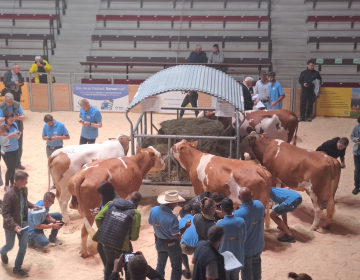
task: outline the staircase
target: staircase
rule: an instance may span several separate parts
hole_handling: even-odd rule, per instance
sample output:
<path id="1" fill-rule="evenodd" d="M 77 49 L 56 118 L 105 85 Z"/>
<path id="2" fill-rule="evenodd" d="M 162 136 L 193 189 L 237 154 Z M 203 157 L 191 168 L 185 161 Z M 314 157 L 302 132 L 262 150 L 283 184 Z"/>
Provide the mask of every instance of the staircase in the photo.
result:
<path id="1" fill-rule="evenodd" d="M 306 15 L 304 0 L 273 0 L 271 15 L 272 21 L 272 33 L 273 51 L 272 56 L 273 68 L 283 86 L 287 87 L 291 86 L 290 78 L 295 77 L 299 77 L 301 71 L 303 71 L 306 67 L 306 63 L 309 57 L 308 52 L 307 40 Z"/>

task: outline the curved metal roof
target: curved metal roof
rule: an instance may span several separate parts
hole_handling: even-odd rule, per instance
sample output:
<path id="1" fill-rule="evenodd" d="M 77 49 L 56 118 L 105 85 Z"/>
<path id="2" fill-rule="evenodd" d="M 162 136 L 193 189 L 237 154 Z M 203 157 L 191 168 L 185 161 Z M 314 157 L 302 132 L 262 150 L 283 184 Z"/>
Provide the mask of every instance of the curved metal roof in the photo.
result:
<path id="1" fill-rule="evenodd" d="M 200 65 L 179 65 L 162 70 L 150 77 L 141 84 L 131 103 L 126 110 L 129 110 L 138 104 L 142 100 L 148 97 L 163 93 L 169 91 L 200 91 L 228 102 L 240 111 L 244 111 L 242 87 L 237 81 L 225 73 L 214 68 Z"/>

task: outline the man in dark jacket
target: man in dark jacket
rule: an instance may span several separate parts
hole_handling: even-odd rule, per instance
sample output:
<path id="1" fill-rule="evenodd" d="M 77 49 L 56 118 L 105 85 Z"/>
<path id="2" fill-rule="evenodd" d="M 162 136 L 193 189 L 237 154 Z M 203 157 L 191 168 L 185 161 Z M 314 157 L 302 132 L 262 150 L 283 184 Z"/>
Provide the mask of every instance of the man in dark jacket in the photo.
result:
<path id="1" fill-rule="evenodd" d="M 316 79 L 320 80 L 320 84 L 323 81 L 318 71 L 314 70 L 314 63 L 310 60 L 307 62 L 308 68 L 301 73 L 299 78 L 299 82 L 301 86 L 302 92 L 301 90 L 300 105 L 300 116 L 299 121 L 307 121 L 311 122 L 311 118 L 313 107 L 315 100 L 315 96 L 316 96 L 314 91 L 315 87 L 314 82 Z"/>
<path id="2" fill-rule="evenodd" d="M 219 247 L 224 240 L 224 230 L 222 226 L 216 225 L 210 228 L 208 232 L 208 241 L 199 241 L 196 247 L 195 252 L 193 258 L 194 268 L 192 280 L 207 280 L 208 278 L 222 280 L 226 279 L 225 269 L 224 258 L 218 251 Z"/>
<path id="3" fill-rule="evenodd" d="M 2 247 L 0 252 L 2 261 L 4 264 L 8 264 L 8 260 L 7 253 L 13 248 L 16 234 L 19 241 L 19 250 L 15 262 L 15 266 L 13 270 L 13 273 L 22 277 L 27 277 L 28 273 L 21 269 L 26 252 L 29 233 L 27 228 L 28 224 L 27 216 L 28 214 L 28 209 L 39 208 L 28 201 L 27 197 L 28 195 L 26 186 L 28 178 L 28 174 L 22 171 L 17 171 L 15 175 L 15 182 L 12 188 L 4 195 L 2 212 L 3 218 L 3 226 L 5 230 L 5 239 L 6 244 Z"/>
<path id="4" fill-rule="evenodd" d="M 253 80 L 251 77 L 245 77 L 245 78 L 242 84 L 241 83 L 243 93 L 245 110 L 253 110 L 254 102 L 252 99 L 253 90 L 252 86 Z"/>
<path id="5" fill-rule="evenodd" d="M 21 95 L 22 93 L 21 88 L 24 84 L 24 81 L 22 76 L 20 72 L 20 67 L 18 64 L 14 64 L 13 69 L 8 71 L 4 74 L 4 78 L 3 82 L 4 86 L 8 89 L 8 92 L 11 92 L 14 96 L 15 101 L 20 102 Z"/>
<path id="6" fill-rule="evenodd" d="M 344 137 L 340 138 L 341 137 L 336 137 L 332 139 L 325 142 L 315 150 L 318 151 L 322 151 L 326 153 L 328 155 L 336 159 L 340 156 L 341 165 L 342 169 L 346 167 L 345 162 L 344 156 L 345 156 L 347 145 L 348 147 L 349 142 L 348 138 Z"/>

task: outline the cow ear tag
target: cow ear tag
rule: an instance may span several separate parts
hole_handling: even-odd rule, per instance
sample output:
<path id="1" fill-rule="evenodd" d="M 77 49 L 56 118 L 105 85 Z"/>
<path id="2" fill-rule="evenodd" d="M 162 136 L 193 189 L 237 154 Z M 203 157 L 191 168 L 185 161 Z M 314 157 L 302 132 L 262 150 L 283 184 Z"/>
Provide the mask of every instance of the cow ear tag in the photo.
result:
<path id="1" fill-rule="evenodd" d="M 195 144 L 191 144 L 192 147 L 195 147 Z"/>

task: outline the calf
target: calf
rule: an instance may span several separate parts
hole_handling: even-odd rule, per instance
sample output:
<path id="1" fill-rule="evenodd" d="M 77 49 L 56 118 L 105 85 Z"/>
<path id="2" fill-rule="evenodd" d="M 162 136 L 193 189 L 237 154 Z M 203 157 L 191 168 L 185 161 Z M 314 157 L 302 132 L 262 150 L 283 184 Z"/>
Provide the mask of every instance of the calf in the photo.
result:
<path id="1" fill-rule="evenodd" d="M 283 182 L 287 186 L 297 191 L 305 191 L 311 198 L 315 213 L 315 215 L 311 230 L 318 230 L 323 208 L 323 202 L 326 202 L 327 218 L 325 228 L 329 227 L 335 211 L 334 197 L 337 189 L 340 177 L 341 169 L 340 163 L 335 159 L 322 153 L 304 149 L 289 144 L 281 140 L 272 140 L 261 137 L 253 131 L 248 137 L 253 152 L 257 160 L 271 172 L 272 176 L 272 186 L 275 187 L 277 178 Z"/>
<path id="2" fill-rule="evenodd" d="M 161 154 L 151 146 L 147 148 L 138 148 L 139 154 L 129 157 L 123 157 L 98 160 L 83 166 L 83 168 L 70 179 L 68 188 L 72 198 L 70 207 L 78 210 L 80 214 L 84 219 L 84 225 L 81 232 L 82 245 L 81 246 L 81 256 L 85 258 L 88 257 L 86 245 L 88 234 L 93 236 L 94 231 L 91 227 L 94 221 L 94 217 L 91 214 L 90 210 L 101 206 L 102 197 L 98 194 L 97 189 L 100 183 L 104 181 L 110 182 L 113 186 L 117 194 L 122 198 L 126 199 L 133 191 L 139 191 L 143 178 L 149 173 L 153 173 L 157 171 L 165 169 L 165 164 L 161 158 Z"/>
<path id="3" fill-rule="evenodd" d="M 199 141 L 192 142 L 182 141 L 175 144 L 172 150 L 172 154 L 184 169 L 187 170 L 196 195 L 207 191 L 211 193 L 217 192 L 233 200 L 235 207 L 239 206 L 241 202 L 239 198 L 239 191 L 241 187 L 247 187 L 252 191 L 253 199 L 261 201 L 267 210 L 266 221 L 266 225 L 269 226 L 269 205 L 272 177 L 270 173 L 252 161 L 242 161 L 234 159 L 230 159 L 203 153 L 195 149 Z"/>

